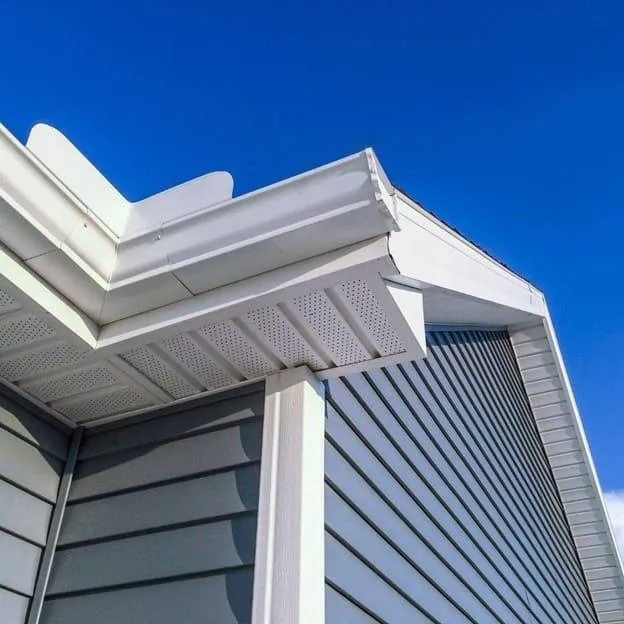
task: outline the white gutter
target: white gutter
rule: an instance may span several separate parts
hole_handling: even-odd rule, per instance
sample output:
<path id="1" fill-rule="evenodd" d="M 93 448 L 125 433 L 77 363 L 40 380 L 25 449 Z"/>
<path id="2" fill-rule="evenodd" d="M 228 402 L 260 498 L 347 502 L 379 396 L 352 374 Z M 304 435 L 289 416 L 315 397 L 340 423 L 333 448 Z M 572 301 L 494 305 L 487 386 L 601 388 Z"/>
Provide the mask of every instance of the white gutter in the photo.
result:
<path id="1" fill-rule="evenodd" d="M 215 179 L 200 178 L 128 207 L 107 181 L 61 136 L 49 132 L 35 144 L 37 153 L 48 160 L 48 168 L 0 125 L 0 242 L 100 325 L 169 304 L 218 287 L 384 234 L 398 228 L 392 189 L 371 149 L 246 195 L 195 209 L 203 202 L 214 199 L 207 190 Z M 82 197 L 89 195 L 90 183 L 101 190 L 93 198 L 94 203 L 103 198 L 114 207 L 98 205 L 97 214 L 49 170 L 61 171 L 76 184 L 82 184 Z M 162 219 L 154 224 L 145 218 L 150 204 Z M 49 161 L 59 152 L 64 163 Z M 148 226 L 138 232 L 141 222 Z M 215 183 L 223 185 L 222 176 Z"/>

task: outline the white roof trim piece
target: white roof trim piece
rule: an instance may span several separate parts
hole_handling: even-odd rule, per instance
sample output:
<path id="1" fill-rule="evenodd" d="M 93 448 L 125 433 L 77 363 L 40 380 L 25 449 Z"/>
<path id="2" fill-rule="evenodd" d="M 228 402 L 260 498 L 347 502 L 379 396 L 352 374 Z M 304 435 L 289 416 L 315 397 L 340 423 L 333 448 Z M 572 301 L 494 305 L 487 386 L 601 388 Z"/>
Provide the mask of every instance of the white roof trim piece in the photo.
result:
<path id="1" fill-rule="evenodd" d="M 624 623 L 624 586 L 621 566 L 600 489 L 543 294 L 391 186 L 371 149 L 233 200 L 229 174 L 213 173 L 132 205 L 61 134 L 46 126 L 36 126 L 25 149 L 0 125 L 0 377 L 65 420 L 90 425 L 223 389 L 300 366 L 307 366 L 321 378 L 425 356 L 424 325 L 493 326 L 509 328 L 527 390 L 555 476 L 601 622 Z"/>
<path id="2" fill-rule="evenodd" d="M 246 195 L 231 200 L 231 184 L 223 180 L 228 174 L 209 174 L 132 205 L 128 203 L 62 135 L 47 126 L 36 126 L 25 149 L 0 125 L 0 241 L 98 324 L 105 324 L 184 299 L 209 290 L 389 232 L 397 227 L 392 190 L 371 149 Z"/>
<path id="3" fill-rule="evenodd" d="M 512 328 L 510 332 L 519 367 L 538 428 L 555 478 L 600 623 L 624 623 L 624 583 L 622 563 L 607 512 L 604 499 L 573 393 L 550 317 L 546 315 L 540 322 L 517 328 Z"/>
<path id="4" fill-rule="evenodd" d="M 496 261 L 441 222 L 404 194 L 397 192 L 397 210 L 400 222 L 400 230 L 389 237 L 390 254 L 394 260 L 401 276 L 396 280 L 425 290 L 435 288 L 502 306 L 540 316 L 545 314 L 545 304 L 543 295 L 529 283 Z"/>

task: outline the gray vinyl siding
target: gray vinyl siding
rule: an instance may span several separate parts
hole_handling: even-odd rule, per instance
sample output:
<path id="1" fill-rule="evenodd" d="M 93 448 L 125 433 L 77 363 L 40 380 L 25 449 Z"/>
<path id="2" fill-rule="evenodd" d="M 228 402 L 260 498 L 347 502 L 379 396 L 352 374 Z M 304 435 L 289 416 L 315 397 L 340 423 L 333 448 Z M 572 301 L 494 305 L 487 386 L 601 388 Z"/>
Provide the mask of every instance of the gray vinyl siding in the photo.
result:
<path id="1" fill-rule="evenodd" d="M 41 624 L 148 624 L 179 622 L 224 624 L 250 622 L 255 549 L 264 394 L 263 387 L 257 386 L 167 412 L 144 421 L 87 431 L 80 451 L 42 613 Z"/>
<path id="2" fill-rule="evenodd" d="M 531 412 L 506 331 L 438 331 L 428 333 L 428 356 L 423 360 L 328 381 L 326 444 L 326 619 L 329 624 L 344 622 L 515 624 L 589 624 L 597 621 L 562 506 Z"/>
<path id="3" fill-rule="evenodd" d="M 24 624 L 34 588 L 42 552 L 46 542 L 51 513 L 56 500 L 58 487 L 68 450 L 69 433 L 55 428 L 31 409 L 24 407 L 18 399 L 0 393 L 0 615 L 2 624 Z"/>

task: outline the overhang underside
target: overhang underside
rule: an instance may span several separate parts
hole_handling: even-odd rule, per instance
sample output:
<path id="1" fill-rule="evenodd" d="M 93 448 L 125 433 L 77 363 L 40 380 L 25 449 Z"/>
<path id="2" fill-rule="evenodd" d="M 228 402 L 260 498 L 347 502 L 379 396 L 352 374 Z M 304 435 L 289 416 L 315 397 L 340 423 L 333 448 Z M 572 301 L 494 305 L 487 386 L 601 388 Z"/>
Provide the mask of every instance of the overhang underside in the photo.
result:
<path id="1" fill-rule="evenodd" d="M 536 317 L 480 300 L 431 288 L 422 291 L 391 282 L 392 276 L 382 276 L 378 269 L 388 272 L 386 264 L 374 264 L 362 270 L 342 272 L 282 290 L 256 304 L 252 301 L 210 314 L 188 315 L 184 323 L 166 324 L 135 319 L 134 329 L 123 326 L 120 340 L 103 341 L 94 349 L 78 338 L 53 315 L 46 313 L 4 276 L 0 284 L 0 378 L 61 418 L 80 424 L 99 422 L 103 419 L 118 418 L 262 378 L 289 367 L 307 366 L 321 376 L 333 376 L 424 356 L 425 352 L 424 327 L 428 324 L 476 326 L 507 326 L 512 321 L 526 321 Z"/>
<path id="2" fill-rule="evenodd" d="M 322 376 L 336 374 L 403 359 L 422 357 L 424 337 L 415 335 L 410 325 L 422 325 L 422 299 L 419 292 L 386 283 L 377 272 L 306 290 L 285 291 L 265 305 L 248 305 L 228 315 L 202 316 L 185 324 L 183 332 L 176 326 L 147 334 L 98 351 L 71 337 L 52 316 L 43 314 L 5 282 L 0 292 L 0 377 L 61 418 L 80 424 L 124 416 L 265 377 L 283 369 L 305 365 Z M 411 305 L 407 313 L 403 308 L 406 294 Z"/>

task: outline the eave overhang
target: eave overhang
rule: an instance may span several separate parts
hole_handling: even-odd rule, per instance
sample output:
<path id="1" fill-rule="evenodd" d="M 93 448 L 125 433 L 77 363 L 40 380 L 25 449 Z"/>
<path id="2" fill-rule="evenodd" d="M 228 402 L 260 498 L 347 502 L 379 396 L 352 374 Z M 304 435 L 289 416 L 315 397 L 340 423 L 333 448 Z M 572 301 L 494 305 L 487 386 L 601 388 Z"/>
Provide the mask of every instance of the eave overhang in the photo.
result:
<path id="1" fill-rule="evenodd" d="M 530 322 L 545 316 L 545 304 L 541 293 L 470 244 L 392 187 L 371 149 L 232 200 L 229 174 L 210 174 L 133 204 L 127 201 L 67 139 L 50 127 L 39 125 L 32 132 L 26 148 L 0 128 L 0 259 L 2 270 L 0 288 L 11 303 L 9 315 L 0 316 L 0 376 L 72 422 L 96 423 L 260 378 L 286 368 L 307 365 L 320 376 L 337 375 L 425 355 L 424 323 L 499 326 Z"/>
<path id="2" fill-rule="evenodd" d="M 62 135 L 47 126 L 37 126 L 25 148 L 4 130 L 0 131 L 0 254 L 3 307 L 0 311 L 0 377 L 41 403 L 57 416 L 79 424 L 100 422 L 261 378 L 286 368 L 307 365 L 320 376 L 336 375 L 402 359 L 422 357 L 425 351 L 423 301 L 420 290 L 389 281 L 398 271 L 388 252 L 388 235 L 399 228 L 394 192 L 371 149 L 233 200 L 224 174 L 211 174 L 130 205 Z"/>

